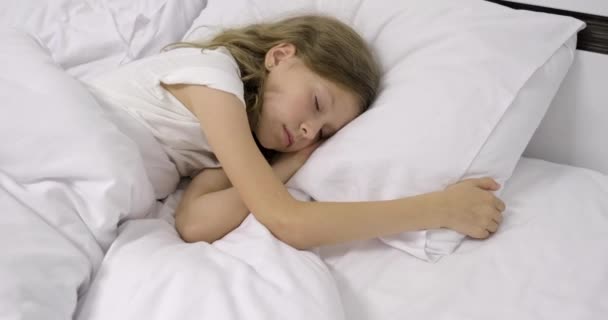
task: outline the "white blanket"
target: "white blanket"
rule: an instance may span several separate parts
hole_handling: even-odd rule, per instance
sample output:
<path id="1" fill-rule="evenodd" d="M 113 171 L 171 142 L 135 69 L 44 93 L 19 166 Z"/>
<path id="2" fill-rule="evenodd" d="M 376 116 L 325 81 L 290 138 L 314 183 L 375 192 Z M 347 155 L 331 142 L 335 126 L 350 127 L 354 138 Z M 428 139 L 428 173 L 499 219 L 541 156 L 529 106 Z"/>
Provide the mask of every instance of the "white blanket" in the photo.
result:
<path id="1" fill-rule="evenodd" d="M 259 320 L 278 319 L 344 319 L 341 301 L 332 276 L 317 254 L 307 251 L 299 251 L 279 241 L 251 215 L 233 232 L 212 244 L 204 243 L 186 244 L 180 239 L 173 226 L 172 213 L 180 193 L 171 196 L 159 210 L 160 219 L 129 221 L 123 225 L 119 236 L 110 249 L 95 280 L 80 309 L 77 318 L 82 320 L 111 319 L 149 320 L 158 319 L 220 319 L 224 320 L 237 319 Z"/>
<path id="2" fill-rule="evenodd" d="M 85 87 L 52 61 L 48 52 L 30 35 L 3 29 L 0 39 L 6 49 L 0 52 L 0 69 L 7 71 L 0 75 L 0 146 L 0 293 L 0 319 L 71 319 L 74 315 L 78 299 L 86 292 L 93 276 L 95 280 L 78 317 L 82 319 L 287 319 L 343 319 L 343 311 L 332 276 L 320 259 L 312 252 L 296 250 L 282 243 L 252 217 L 229 236 L 213 244 L 185 244 L 173 229 L 170 210 L 166 220 L 144 220 L 157 204 L 136 143 L 120 131 Z M 103 264 L 99 269 L 104 254 L 111 245 Z M 123 225 L 117 240 L 118 225 Z"/>
<path id="3" fill-rule="evenodd" d="M 0 319 L 68 319 L 74 312 L 77 296 L 84 291 L 102 259 L 103 254 L 115 238 L 118 224 L 128 218 L 142 217 L 150 211 L 155 202 L 151 186 L 143 169 L 141 158 L 133 142 L 119 132 L 105 116 L 93 98 L 85 88 L 52 61 L 48 52 L 31 36 L 11 30 L 1 30 L 0 36 L 3 47 L 0 55 L 0 102 L 0 239 Z"/>
<path id="4" fill-rule="evenodd" d="M 159 52 L 161 48 L 180 39 L 206 4 L 206 0 L 26 0 L 1 0 L 0 5 L 0 27 L 9 26 L 28 32 L 49 48 L 55 60 L 72 75 L 81 78 L 87 78 L 136 59 Z"/>

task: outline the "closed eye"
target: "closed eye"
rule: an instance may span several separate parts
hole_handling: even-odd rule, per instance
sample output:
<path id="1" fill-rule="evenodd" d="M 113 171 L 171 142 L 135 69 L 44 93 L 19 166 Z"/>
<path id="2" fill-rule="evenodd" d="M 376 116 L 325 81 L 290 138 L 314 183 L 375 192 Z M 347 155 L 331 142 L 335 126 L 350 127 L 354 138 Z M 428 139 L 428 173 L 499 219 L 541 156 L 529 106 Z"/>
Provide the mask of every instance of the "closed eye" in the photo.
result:
<path id="1" fill-rule="evenodd" d="M 321 112 L 321 111 L 317 96 L 314 97 L 316 110 L 319 112 Z M 318 139 L 320 140 L 324 140 L 326 138 L 322 130 L 319 130 L 319 135 Z"/>

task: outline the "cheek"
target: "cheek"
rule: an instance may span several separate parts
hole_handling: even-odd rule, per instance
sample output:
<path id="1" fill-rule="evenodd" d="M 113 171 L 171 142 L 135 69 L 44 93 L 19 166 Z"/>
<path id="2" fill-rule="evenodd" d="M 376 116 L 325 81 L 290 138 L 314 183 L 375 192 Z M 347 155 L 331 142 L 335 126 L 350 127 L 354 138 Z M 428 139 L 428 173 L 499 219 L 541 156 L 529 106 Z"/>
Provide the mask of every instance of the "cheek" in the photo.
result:
<path id="1" fill-rule="evenodd" d="M 273 139 L 274 131 L 276 131 L 277 123 L 283 123 L 282 119 L 279 114 L 280 110 L 277 110 L 276 105 L 270 101 L 266 102 L 265 100 L 264 106 L 260 114 L 257 126 L 255 132 L 259 139 L 264 140 L 264 142 L 268 142 L 268 139 Z"/>
<path id="2" fill-rule="evenodd" d="M 284 113 L 293 121 L 302 121 L 310 116 L 313 111 L 312 107 L 311 109 L 310 99 L 307 94 L 302 93 L 298 93 L 291 96 L 285 104 L 285 108 Z"/>
<path id="3" fill-rule="evenodd" d="M 269 130 L 270 126 L 268 125 L 269 121 L 265 118 L 263 114 L 260 115 L 256 128 L 253 131 L 259 143 L 266 148 L 270 148 L 269 142 L 270 140 L 271 134 L 269 133 L 270 129 Z"/>
<path id="4" fill-rule="evenodd" d="M 268 111 L 265 107 L 260 114 L 258 120 L 258 122 L 256 128 L 256 133 L 260 134 L 267 130 L 268 124 L 270 122 L 271 122 L 268 115 Z"/>
<path id="5" fill-rule="evenodd" d="M 264 100 L 264 104 L 260 114 L 260 123 L 267 127 L 269 123 L 276 121 L 277 111 L 277 103 L 276 99 L 272 98 L 269 98 Z"/>
<path id="6" fill-rule="evenodd" d="M 287 82 L 271 87 L 273 88 L 265 92 L 263 113 L 265 113 L 264 117 L 269 120 L 283 123 L 287 123 L 292 126 L 297 125 L 298 124 L 292 122 L 302 121 L 312 110 L 310 104 L 311 97 L 310 94 L 301 89 L 293 82 Z"/>
<path id="7" fill-rule="evenodd" d="M 291 121 L 294 116 L 295 107 L 299 104 L 293 97 L 288 94 L 284 94 L 280 95 L 271 95 L 268 99 L 264 101 L 264 107 L 262 111 L 263 117 L 269 122 L 285 123 L 287 121 Z"/>

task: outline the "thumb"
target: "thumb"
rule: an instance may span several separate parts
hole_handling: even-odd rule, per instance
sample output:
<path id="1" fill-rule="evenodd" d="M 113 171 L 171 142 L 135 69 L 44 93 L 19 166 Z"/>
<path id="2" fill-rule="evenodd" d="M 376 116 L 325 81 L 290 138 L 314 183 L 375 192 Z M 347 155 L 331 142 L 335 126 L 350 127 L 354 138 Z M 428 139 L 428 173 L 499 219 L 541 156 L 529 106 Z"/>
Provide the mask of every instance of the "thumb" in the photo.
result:
<path id="1" fill-rule="evenodd" d="M 485 178 L 479 178 L 474 180 L 474 184 L 478 187 L 485 190 L 495 191 L 501 188 L 500 184 L 496 182 L 493 178 L 487 177 L 483 177 Z"/>

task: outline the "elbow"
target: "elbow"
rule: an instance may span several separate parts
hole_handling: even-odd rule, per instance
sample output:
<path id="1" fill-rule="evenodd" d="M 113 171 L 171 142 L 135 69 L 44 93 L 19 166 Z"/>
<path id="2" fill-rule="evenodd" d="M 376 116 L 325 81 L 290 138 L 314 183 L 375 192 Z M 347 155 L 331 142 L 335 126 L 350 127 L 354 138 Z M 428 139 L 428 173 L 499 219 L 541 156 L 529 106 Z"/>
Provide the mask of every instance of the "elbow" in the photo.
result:
<path id="1" fill-rule="evenodd" d="M 204 242 L 211 243 L 216 240 L 208 233 L 204 227 L 194 221 L 190 221 L 184 213 L 177 212 L 175 220 L 175 227 L 179 235 L 183 241 L 187 243 Z"/>
<path id="2" fill-rule="evenodd" d="M 207 239 L 205 239 L 197 229 L 196 226 L 192 226 L 186 225 L 178 228 L 176 224 L 176 228 L 182 240 L 187 243 L 193 243 L 201 241 L 212 243 Z"/>
<path id="3" fill-rule="evenodd" d="M 203 238 L 200 231 L 196 225 L 190 224 L 182 221 L 186 219 L 178 219 L 176 216 L 176 221 L 175 226 L 178 233 L 181 238 L 184 242 L 191 243 L 202 241 L 208 242 L 208 240 Z"/>

